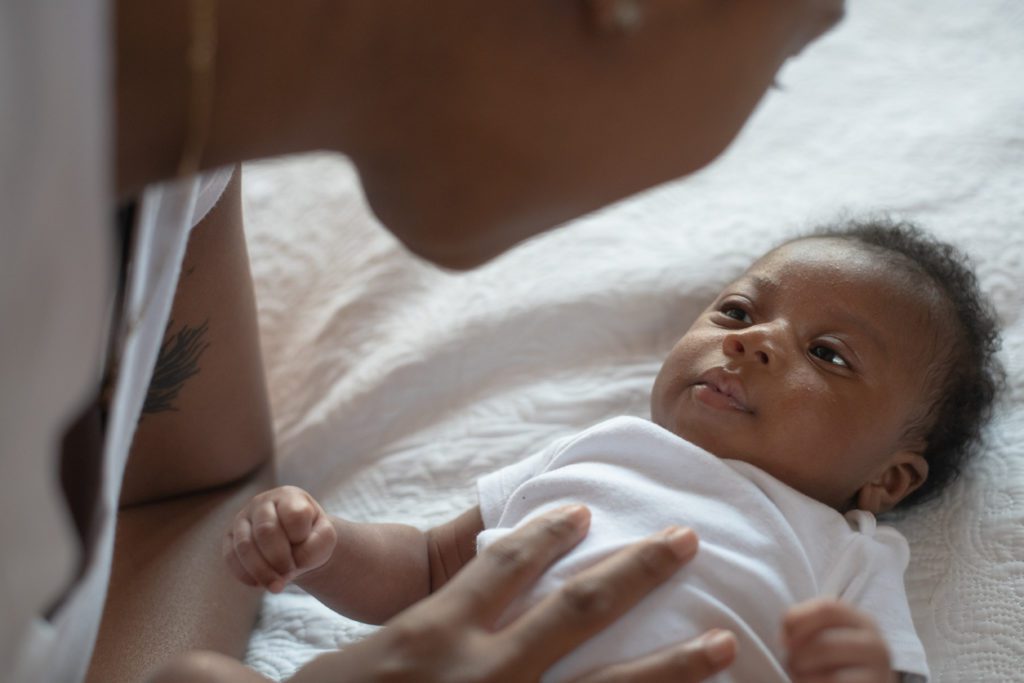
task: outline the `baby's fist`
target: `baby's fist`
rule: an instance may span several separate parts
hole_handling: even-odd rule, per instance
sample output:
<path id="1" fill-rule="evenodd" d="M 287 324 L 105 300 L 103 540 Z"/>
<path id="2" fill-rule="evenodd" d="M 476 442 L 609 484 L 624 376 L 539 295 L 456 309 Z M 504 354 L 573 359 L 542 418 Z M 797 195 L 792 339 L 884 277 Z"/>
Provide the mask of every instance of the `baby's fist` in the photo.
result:
<path id="1" fill-rule="evenodd" d="M 337 534 L 328 516 L 319 504 L 305 491 L 293 486 L 282 486 L 257 495 L 237 514 L 222 543 L 223 556 L 231 572 L 242 582 L 251 586 L 262 586 L 275 593 L 281 592 L 287 583 L 304 574 L 324 565 L 332 555 L 337 541 Z"/>
<path id="2" fill-rule="evenodd" d="M 828 599 L 815 599 L 797 605 L 790 609 L 783 620 L 783 642 L 789 653 L 788 668 L 794 683 L 836 683 L 848 681 L 862 683 L 891 683 L 899 678 L 892 672 L 889 650 L 881 634 L 869 616 L 840 601 Z"/>

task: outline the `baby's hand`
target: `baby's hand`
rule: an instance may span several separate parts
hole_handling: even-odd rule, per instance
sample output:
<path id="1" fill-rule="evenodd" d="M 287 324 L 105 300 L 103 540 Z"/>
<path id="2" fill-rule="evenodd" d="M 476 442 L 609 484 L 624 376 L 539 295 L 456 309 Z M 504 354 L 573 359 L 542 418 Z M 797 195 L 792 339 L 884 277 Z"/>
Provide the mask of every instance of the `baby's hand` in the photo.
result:
<path id="1" fill-rule="evenodd" d="M 221 550 L 231 572 L 242 582 L 251 586 L 262 586 L 275 593 L 281 592 L 287 583 L 304 574 L 324 565 L 332 555 L 337 541 L 336 531 L 325 511 L 305 490 L 292 486 L 282 486 L 257 495 L 240 511 L 224 537 Z"/>
<path id="2" fill-rule="evenodd" d="M 874 622 L 865 614 L 839 601 L 827 599 L 815 599 L 797 605 L 789 610 L 783 621 L 783 642 L 789 653 L 788 668 L 794 683 L 837 683 L 841 682 L 874 683 L 890 683 L 899 679 L 892 671 L 888 648 Z"/>

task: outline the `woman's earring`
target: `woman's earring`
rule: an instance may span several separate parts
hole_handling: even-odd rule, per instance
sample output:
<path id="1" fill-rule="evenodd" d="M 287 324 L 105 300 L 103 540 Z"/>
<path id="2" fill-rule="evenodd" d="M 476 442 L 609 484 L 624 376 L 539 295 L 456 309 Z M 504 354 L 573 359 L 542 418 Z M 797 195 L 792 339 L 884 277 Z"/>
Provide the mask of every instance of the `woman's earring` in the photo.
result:
<path id="1" fill-rule="evenodd" d="M 644 22 L 644 14 L 640 0 L 586 0 L 586 4 L 592 19 L 597 27 L 604 32 L 626 35 L 634 33 L 641 28 Z"/>

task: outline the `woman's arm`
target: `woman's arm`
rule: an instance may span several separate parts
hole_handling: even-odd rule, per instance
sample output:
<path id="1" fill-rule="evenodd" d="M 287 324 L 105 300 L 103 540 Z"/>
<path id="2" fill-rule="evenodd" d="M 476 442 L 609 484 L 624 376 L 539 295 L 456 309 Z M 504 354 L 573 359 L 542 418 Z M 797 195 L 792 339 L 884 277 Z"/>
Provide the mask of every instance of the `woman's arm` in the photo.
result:
<path id="1" fill-rule="evenodd" d="M 172 317 L 156 372 L 165 380 L 138 424 L 123 482 L 110 587 L 88 681 L 98 683 L 137 683 L 155 668 L 190 649 L 205 648 L 241 657 L 257 613 L 260 592 L 239 584 L 225 571 L 219 555 L 221 533 L 240 506 L 258 492 L 273 486 L 273 437 L 259 345 L 255 305 L 242 228 L 240 181 L 237 171 L 219 202 L 192 232 L 172 310 Z M 184 332 L 198 341 L 189 355 L 172 353 L 176 337 Z"/>
<path id="2" fill-rule="evenodd" d="M 273 468 L 269 465 L 245 481 L 206 492 L 193 493 L 165 501 L 127 507 L 118 512 L 113 568 L 99 636 L 86 679 L 87 683 L 137 683 L 190 650 L 205 649 L 241 659 L 258 613 L 261 592 L 238 583 L 224 569 L 218 555 L 220 535 L 233 514 L 245 500 L 273 483 Z"/>

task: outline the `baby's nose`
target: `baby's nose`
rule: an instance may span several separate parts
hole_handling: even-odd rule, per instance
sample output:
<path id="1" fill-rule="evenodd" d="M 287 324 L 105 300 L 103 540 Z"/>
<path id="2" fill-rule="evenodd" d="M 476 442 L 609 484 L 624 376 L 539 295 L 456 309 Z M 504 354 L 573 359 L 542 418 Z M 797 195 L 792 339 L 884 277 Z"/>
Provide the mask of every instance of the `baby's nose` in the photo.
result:
<path id="1" fill-rule="evenodd" d="M 732 358 L 740 358 L 749 357 L 764 365 L 768 365 L 772 362 L 774 355 L 767 337 L 762 333 L 752 333 L 749 327 L 746 334 L 733 334 L 727 335 L 723 342 L 723 350 L 726 356 Z"/>

